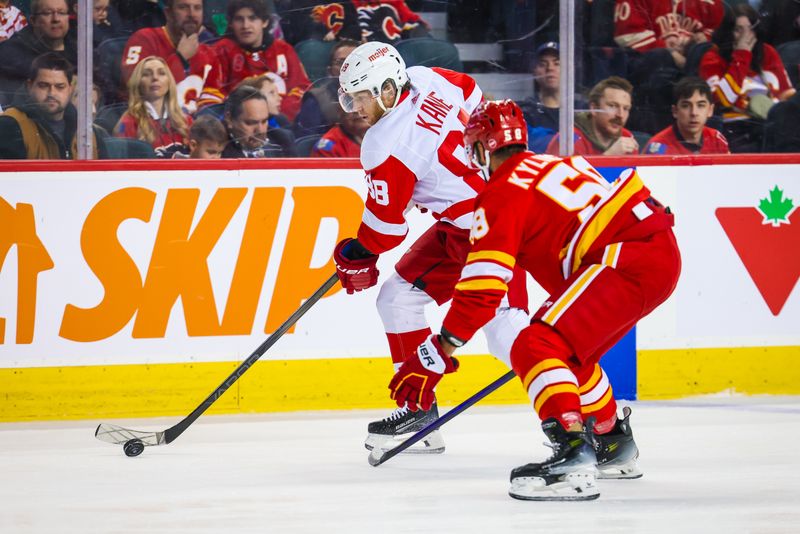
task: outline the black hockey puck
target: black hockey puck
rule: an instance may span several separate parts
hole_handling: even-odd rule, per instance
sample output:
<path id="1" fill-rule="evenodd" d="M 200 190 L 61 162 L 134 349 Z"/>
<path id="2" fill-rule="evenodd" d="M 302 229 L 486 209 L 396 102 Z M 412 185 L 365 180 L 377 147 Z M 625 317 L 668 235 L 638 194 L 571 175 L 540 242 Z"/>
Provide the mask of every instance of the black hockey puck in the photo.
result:
<path id="1" fill-rule="evenodd" d="M 129 440 L 124 444 L 123 449 L 126 456 L 131 457 L 135 457 L 139 455 L 143 452 L 145 445 L 141 440 L 135 438 L 130 440 Z"/>

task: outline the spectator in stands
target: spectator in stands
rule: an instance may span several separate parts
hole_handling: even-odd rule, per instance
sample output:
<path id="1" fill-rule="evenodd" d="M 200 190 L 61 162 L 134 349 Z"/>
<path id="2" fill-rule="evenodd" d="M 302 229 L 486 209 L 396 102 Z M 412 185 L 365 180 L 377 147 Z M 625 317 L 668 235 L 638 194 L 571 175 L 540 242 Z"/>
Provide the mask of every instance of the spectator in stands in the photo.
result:
<path id="1" fill-rule="evenodd" d="M 206 105 L 223 102 L 222 75 L 214 50 L 199 41 L 199 35 L 202 28 L 203 8 L 202 0 L 164 0 L 165 27 L 141 28 L 130 37 L 123 53 L 122 62 L 122 80 L 127 83 L 136 65 L 145 57 L 154 56 L 164 58 L 171 71 L 177 86 L 177 98 L 181 106 L 189 115 Z"/>
<path id="2" fill-rule="evenodd" d="M 269 135 L 269 109 L 266 97 L 257 88 L 243 84 L 230 93 L 225 104 L 225 122 L 228 133 L 229 141 L 222 155 L 223 158 L 249 158 L 279 156 L 288 157 L 296 156 L 296 151 L 293 146 L 294 138 L 290 140 L 282 138 L 271 139 Z M 277 129 L 282 133 L 286 130 Z"/>
<path id="3" fill-rule="evenodd" d="M 130 33 L 134 33 L 143 28 L 152 28 L 161 27 L 166 24 L 166 18 L 164 12 L 158 0 L 116 0 L 115 4 L 121 18 L 124 29 Z"/>
<path id="4" fill-rule="evenodd" d="M 339 82 L 338 78 L 341 67 L 347 56 L 360 44 L 356 41 L 344 39 L 338 42 L 332 47 L 328 67 L 328 78 L 324 78 L 316 82 L 303 96 L 300 110 L 295 119 L 294 132 L 297 137 L 315 134 L 320 134 L 328 130 L 337 122 L 340 108 L 338 97 Z"/>
<path id="5" fill-rule="evenodd" d="M 38 57 L 33 60 L 26 85 L 26 98 L 0 115 L 0 159 L 77 159 L 77 111 L 70 101 L 73 88 L 74 67 L 60 54 L 51 52 Z M 104 156 L 106 151 L 96 129 L 93 133 L 93 157 Z"/>
<path id="6" fill-rule="evenodd" d="M 77 65 L 77 49 L 74 35 L 69 33 L 69 9 L 66 0 L 31 0 L 31 25 L 14 34 L 9 40 L 0 43 L 0 93 L 0 103 L 10 104 L 13 99 L 13 93 L 25 84 L 27 74 L 34 59 L 39 56 L 48 52 L 55 52 L 67 60 L 73 65 Z"/>
<path id="7" fill-rule="evenodd" d="M 102 93 L 98 85 L 94 84 L 92 86 L 92 118 L 96 117 L 97 110 L 103 106 L 103 100 Z M 77 108 L 78 104 L 79 88 L 76 83 L 72 92 L 71 104 Z"/>
<path id="8" fill-rule="evenodd" d="M 392 43 L 404 38 L 413 38 L 427 36 L 429 25 L 420 16 L 409 8 L 404 0 L 351 0 L 356 9 L 359 25 L 361 29 L 361 41 L 378 41 Z M 331 41 L 336 35 L 329 34 L 324 38 Z"/>
<path id="9" fill-rule="evenodd" d="M 764 0 L 759 9 L 765 29 L 764 31 L 765 41 L 776 47 L 781 44 L 788 42 L 800 40 L 800 3 L 796 0 Z M 787 69 L 792 66 L 786 65 Z"/>
<path id="10" fill-rule="evenodd" d="M 278 74 L 284 79 L 287 93 L 283 95 L 282 112 L 291 122 L 299 110 L 301 99 L 310 82 L 300 61 L 293 47 L 284 40 L 275 38 L 266 30 L 269 24 L 270 16 L 265 0 L 230 0 L 227 7 L 227 16 L 229 27 L 228 34 L 214 45 L 223 76 L 223 88 L 227 91 L 235 87 L 245 78 L 271 72 Z"/>
<path id="11" fill-rule="evenodd" d="M 93 32 L 92 36 L 95 47 L 104 41 L 130 34 L 122 28 L 122 23 L 115 8 L 110 5 L 110 0 L 94 0 L 93 5 Z M 74 4 L 74 10 L 77 14 L 77 0 Z"/>
<path id="12" fill-rule="evenodd" d="M 0 43 L 7 40 L 13 35 L 27 26 L 27 19 L 20 9 L 15 6 L 11 5 L 11 0 L 0 0 Z"/>
<path id="13" fill-rule="evenodd" d="M 790 153 L 800 153 L 800 116 L 800 91 L 788 99 L 773 106 L 769 111 L 765 127 L 765 140 L 764 147 L 767 152 Z"/>
<path id="14" fill-rule="evenodd" d="M 281 106 L 282 100 L 280 86 L 284 87 L 282 78 L 273 73 L 267 73 L 263 75 L 250 77 L 243 80 L 239 85 L 249 85 L 260 90 L 267 100 L 269 109 L 269 129 L 282 128 L 291 129 L 291 122 L 281 112 Z"/>
<path id="15" fill-rule="evenodd" d="M 281 19 L 281 27 L 286 41 L 294 45 L 301 41 L 309 39 L 323 40 L 328 34 L 332 35 L 337 39 L 346 39 L 361 40 L 361 29 L 358 23 L 358 16 L 354 6 L 351 2 L 330 3 L 319 0 L 276 0 L 274 4 Z"/>
<path id="16" fill-rule="evenodd" d="M 284 1 L 278 0 L 276 6 L 281 17 L 281 26 L 288 42 L 295 44 L 306 39 L 334 40 L 339 39 L 350 39 L 358 41 L 376 40 L 386 42 L 391 42 L 404 38 L 421 37 L 428 34 L 429 25 L 402 0 L 354 0 L 346 2 L 327 3 L 319 0 Z"/>
<path id="17" fill-rule="evenodd" d="M 217 159 L 221 158 L 228 140 L 227 132 L 223 124 L 217 119 L 210 115 L 204 115 L 197 118 L 192 125 L 189 131 L 189 157 L 195 159 Z"/>
<path id="18" fill-rule="evenodd" d="M 519 105 L 523 112 L 528 128 L 528 145 L 530 150 L 536 153 L 543 153 L 559 128 L 560 90 L 560 71 L 559 46 L 557 42 L 550 41 L 539 46 L 536 51 L 536 60 L 533 70 L 535 91 L 533 96 L 520 102 Z M 579 96 L 576 100 L 576 109 L 585 109 L 586 104 Z"/>
<path id="19" fill-rule="evenodd" d="M 341 110 L 339 123 L 323 135 L 311 151 L 311 157 L 349 157 L 356 158 L 360 157 L 360 149 L 363 138 L 370 125 L 357 113 L 347 113 Z"/>
<path id="20" fill-rule="evenodd" d="M 721 109 L 723 116 L 723 131 L 733 152 L 757 152 L 762 150 L 764 120 L 773 104 L 787 99 L 795 93 L 780 57 L 773 47 L 763 42 L 763 35 L 757 12 L 748 4 L 738 4 L 727 14 L 713 37 L 714 46 L 703 56 L 700 67 L 700 75 L 711 87 L 715 102 Z"/>
<path id="21" fill-rule="evenodd" d="M 163 58 L 151 56 L 144 59 L 136 65 L 128 83 L 128 110 L 123 114 L 114 130 L 114 136 L 138 139 L 151 144 L 157 157 L 170 159 L 175 152 L 184 150 L 188 144 L 188 133 L 190 121 L 183 113 L 177 99 L 175 81 L 166 62 Z"/>
<path id="22" fill-rule="evenodd" d="M 589 93 L 589 112 L 576 113 L 574 135 L 574 153 L 584 155 L 614 155 L 637 154 L 639 147 L 631 132 L 625 128 L 631 109 L 633 87 L 628 81 L 620 77 L 612 76 L 596 84 Z M 556 134 L 547 148 L 547 153 L 558 154 L 559 146 L 559 135 Z"/>
<path id="23" fill-rule="evenodd" d="M 705 81 L 697 77 L 685 77 L 674 86 L 672 112 L 675 122 L 651 138 L 642 152 L 646 154 L 721 154 L 730 152 L 727 141 L 721 132 L 706 125 L 707 120 L 712 116 L 714 107 L 710 88 Z"/>
<path id="24" fill-rule="evenodd" d="M 684 0 L 680 2 L 657 0 L 616 0 L 614 21 L 615 27 L 614 38 L 618 45 L 628 50 L 628 78 L 636 89 L 637 116 L 633 118 L 633 128 L 651 133 L 666 127 L 672 121 L 669 113 L 671 98 L 671 87 L 682 75 L 690 47 L 709 40 L 722 19 L 725 3 L 721 0 Z"/>

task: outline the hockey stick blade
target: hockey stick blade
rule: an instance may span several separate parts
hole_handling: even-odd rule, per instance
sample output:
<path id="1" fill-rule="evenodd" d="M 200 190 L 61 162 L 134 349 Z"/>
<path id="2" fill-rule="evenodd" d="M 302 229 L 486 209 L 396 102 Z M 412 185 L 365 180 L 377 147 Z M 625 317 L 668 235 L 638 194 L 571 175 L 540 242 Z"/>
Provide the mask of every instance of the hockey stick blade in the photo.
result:
<path id="1" fill-rule="evenodd" d="M 138 439 L 146 446 L 151 446 L 160 445 L 165 443 L 165 432 L 147 432 L 128 429 L 112 424 L 103 423 L 98 426 L 95 433 L 95 437 L 100 440 L 108 443 L 121 445 L 132 439 Z"/>
<path id="2" fill-rule="evenodd" d="M 426 437 L 426 436 L 454 418 L 461 413 L 511 380 L 515 375 L 514 371 L 510 371 L 473 395 L 466 400 L 423 428 L 413 435 L 395 447 L 387 450 L 376 447 L 371 451 L 368 457 L 368 462 L 371 466 L 376 467 L 384 463 Z"/>
<path id="3" fill-rule="evenodd" d="M 245 360 L 198 406 L 187 416 L 172 427 L 160 432 L 149 432 L 127 429 L 113 424 L 101 423 L 95 431 L 95 438 L 105 442 L 115 444 L 123 444 L 132 439 L 137 439 L 147 446 L 165 445 L 172 442 L 178 437 L 220 397 L 318 301 L 333 287 L 338 280 L 338 276 L 335 272 L 325 283 L 310 296 L 306 300 L 300 307 Z"/>

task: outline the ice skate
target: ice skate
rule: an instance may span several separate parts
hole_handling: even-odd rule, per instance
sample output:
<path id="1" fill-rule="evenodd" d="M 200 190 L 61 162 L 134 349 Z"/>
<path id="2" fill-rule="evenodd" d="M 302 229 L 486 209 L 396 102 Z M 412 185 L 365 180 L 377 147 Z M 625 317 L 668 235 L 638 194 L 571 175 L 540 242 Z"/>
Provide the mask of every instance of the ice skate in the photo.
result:
<path id="1" fill-rule="evenodd" d="M 420 430 L 439 417 L 437 405 L 435 402 L 429 411 L 418 410 L 414 412 L 405 407 L 397 409 L 386 418 L 368 424 L 368 435 L 365 442 L 365 446 L 369 451 L 376 447 L 388 450 L 399 444 L 412 434 Z M 418 443 L 403 452 L 414 454 L 439 454 L 444 452 L 445 448 L 444 442 L 439 430 L 435 430 Z"/>
<path id="2" fill-rule="evenodd" d="M 584 431 L 574 432 L 567 432 L 556 418 L 550 418 L 542 422 L 542 428 L 553 450 L 552 456 L 544 462 L 527 464 L 513 469 L 510 476 L 511 484 L 509 495 L 514 498 L 522 500 L 547 501 L 567 501 L 590 500 L 598 498 L 600 493 L 595 481 L 595 465 L 597 461 L 593 442 L 591 436 L 594 420 L 587 421 Z"/>
<path id="3" fill-rule="evenodd" d="M 640 478 L 643 474 L 638 465 L 639 451 L 633 437 L 629 422 L 631 411 L 630 407 L 623 407 L 623 419 L 617 421 L 613 430 L 608 433 L 594 436 L 596 443 L 597 469 L 599 479 L 633 479 Z"/>

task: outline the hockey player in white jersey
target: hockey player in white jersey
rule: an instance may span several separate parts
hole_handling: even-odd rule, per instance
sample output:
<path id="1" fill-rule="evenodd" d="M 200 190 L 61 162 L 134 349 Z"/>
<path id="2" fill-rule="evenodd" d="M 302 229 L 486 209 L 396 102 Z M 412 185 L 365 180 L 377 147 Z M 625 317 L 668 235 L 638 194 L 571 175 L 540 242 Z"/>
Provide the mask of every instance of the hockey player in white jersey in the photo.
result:
<path id="1" fill-rule="evenodd" d="M 372 287 L 378 280 L 377 256 L 400 245 L 409 231 L 404 214 L 415 205 L 430 211 L 436 221 L 409 249 L 383 284 L 377 298 L 377 306 L 388 340 L 395 371 L 432 332 L 424 317 L 424 306 L 435 301 L 439 305 L 450 300 L 466 259 L 475 197 L 485 184 L 477 170 L 468 163 L 463 143 L 463 132 L 471 113 L 482 100 L 482 92 L 471 77 L 450 70 L 417 66 L 406 69 L 403 59 L 392 45 L 369 41 L 352 51 L 341 67 L 339 98 L 345 112 L 356 112 L 371 125 L 361 145 L 361 163 L 365 171 L 369 194 L 356 238 L 345 239 L 336 246 L 334 257 L 342 286 L 350 293 Z M 511 283 L 507 299 L 484 329 L 491 353 L 510 366 L 510 347 L 518 332 L 528 324 L 525 279 L 523 273 Z M 369 424 L 365 447 L 384 446 L 397 436 L 418 430 L 439 416 L 435 402 L 429 411 L 411 411 L 404 407 L 394 411 L 389 417 Z M 422 448 L 408 452 L 436 453 L 445 451 L 441 436 L 437 430 L 425 440 Z"/>

